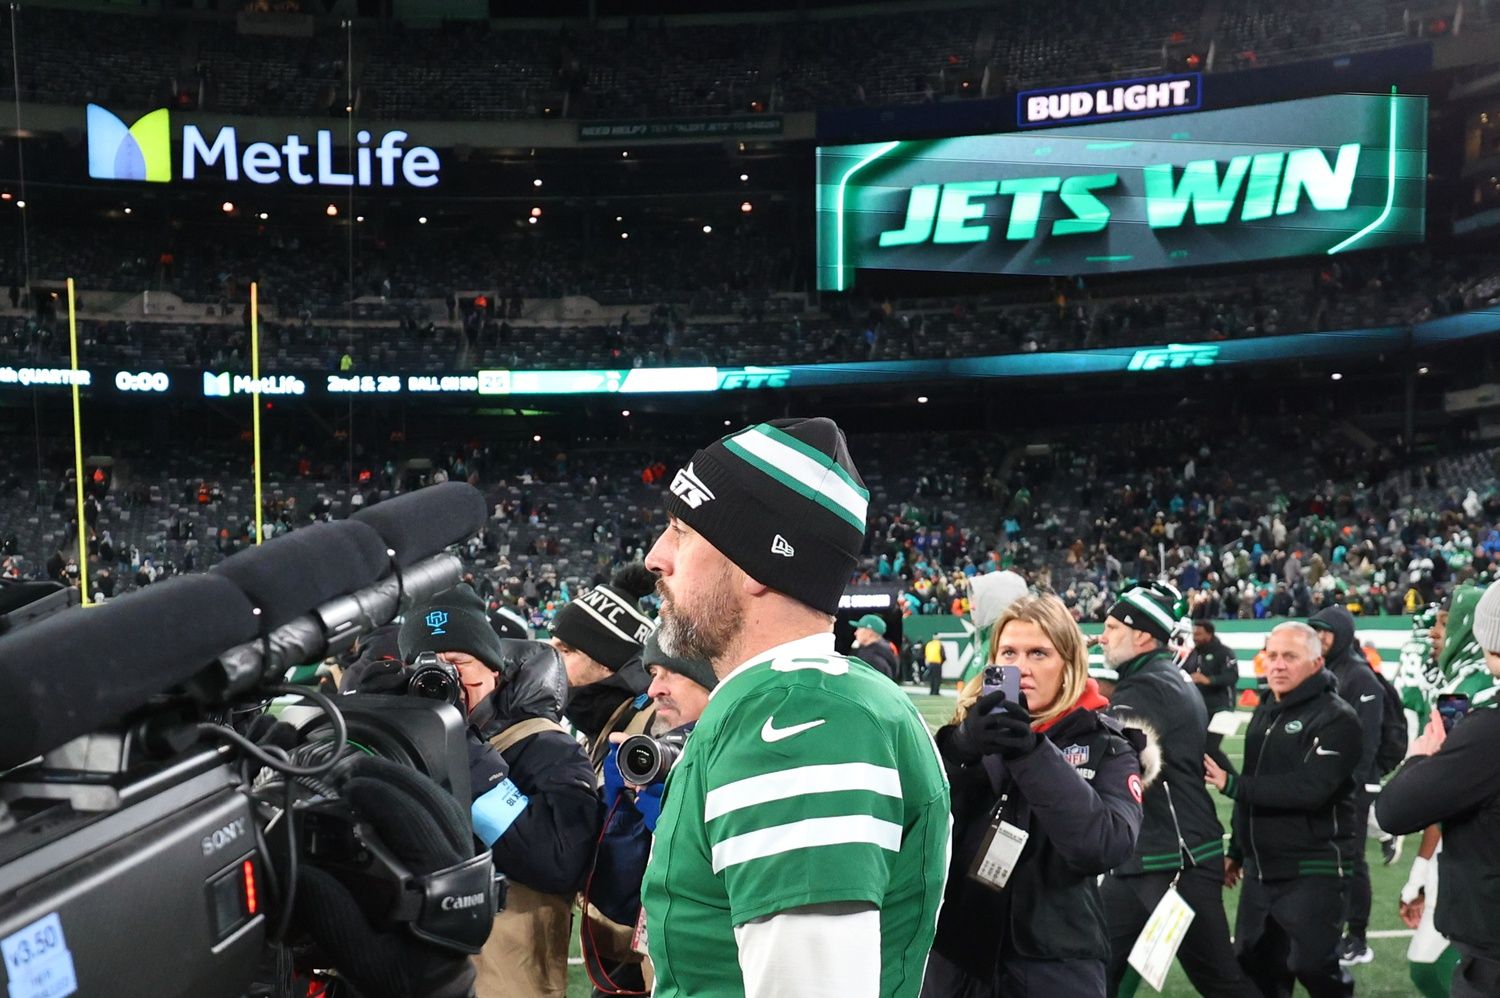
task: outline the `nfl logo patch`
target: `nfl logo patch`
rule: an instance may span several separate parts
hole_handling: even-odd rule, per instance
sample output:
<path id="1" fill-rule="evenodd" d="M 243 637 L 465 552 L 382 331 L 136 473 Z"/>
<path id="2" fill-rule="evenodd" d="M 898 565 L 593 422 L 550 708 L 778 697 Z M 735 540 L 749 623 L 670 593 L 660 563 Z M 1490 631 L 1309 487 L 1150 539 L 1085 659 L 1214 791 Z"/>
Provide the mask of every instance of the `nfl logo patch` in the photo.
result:
<path id="1" fill-rule="evenodd" d="M 1077 744 L 1064 747 L 1060 752 L 1068 763 L 1076 768 L 1087 764 L 1090 757 L 1089 747 Z"/>

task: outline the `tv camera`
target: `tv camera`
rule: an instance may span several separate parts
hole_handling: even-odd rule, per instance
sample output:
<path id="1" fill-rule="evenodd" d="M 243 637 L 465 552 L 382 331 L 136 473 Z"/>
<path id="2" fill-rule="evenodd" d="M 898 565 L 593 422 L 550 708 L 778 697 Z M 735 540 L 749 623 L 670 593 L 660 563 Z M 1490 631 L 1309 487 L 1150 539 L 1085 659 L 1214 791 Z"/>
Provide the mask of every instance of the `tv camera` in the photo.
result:
<path id="1" fill-rule="evenodd" d="M 362 636 L 461 580 L 461 562 L 445 550 L 481 528 L 488 512 L 481 493 L 464 483 L 447 483 L 377 503 L 342 521 L 312 525 L 230 557 L 207 573 L 176 578 L 94 607 L 68 607 L 41 618 L 22 609 L 0 641 L 0 973 L 9 994 L 40 998 L 74 994 L 129 998 L 236 998 L 253 990 L 271 953 L 285 979 L 289 952 L 323 968 L 316 942 L 290 936 L 298 862 L 320 861 L 381 927 L 457 954 L 476 953 L 489 933 L 500 889 L 488 853 L 465 841 L 468 856 L 442 870 L 410 870 L 338 795 L 338 774 L 364 755 L 384 759 L 430 778 L 467 810 L 469 795 L 464 719 L 450 702 L 414 696 L 330 697 L 283 681 L 288 669 L 346 652 Z M 287 707 L 298 696 L 317 709 Z"/>

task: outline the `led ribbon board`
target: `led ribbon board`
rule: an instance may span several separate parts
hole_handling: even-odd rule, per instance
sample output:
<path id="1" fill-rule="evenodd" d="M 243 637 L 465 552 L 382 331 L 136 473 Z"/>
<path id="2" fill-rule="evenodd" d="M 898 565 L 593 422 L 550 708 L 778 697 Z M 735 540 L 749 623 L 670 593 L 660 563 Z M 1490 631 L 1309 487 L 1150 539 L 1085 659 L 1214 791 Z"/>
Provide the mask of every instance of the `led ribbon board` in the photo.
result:
<path id="1" fill-rule="evenodd" d="M 1006 134 L 821 147 L 817 151 L 817 245 L 819 290 L 847 291 L 858 269 L 1029 275 L 1080 275 L 1334 253 L 1421 241 L 1423 236 L 1426 159 L 1426 98 L 1393 94 L 1336 95 L 1241 108 Z"/>

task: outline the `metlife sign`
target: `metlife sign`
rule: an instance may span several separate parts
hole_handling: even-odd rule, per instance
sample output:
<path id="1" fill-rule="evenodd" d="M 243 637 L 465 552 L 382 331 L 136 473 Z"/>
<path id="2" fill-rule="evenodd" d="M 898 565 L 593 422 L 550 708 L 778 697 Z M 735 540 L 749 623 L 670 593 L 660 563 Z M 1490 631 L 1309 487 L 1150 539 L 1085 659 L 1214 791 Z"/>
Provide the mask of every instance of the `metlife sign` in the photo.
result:
<path id="1" fill-rule="evenodd" d="M 159 109 L 143 115 L 130 125 L 98 104 L 87 106 L 87 152 L 89 177 L 96 179 L 170 183 L 174 177 L 174 146 L 179 153 L 177 177 L 185 181 L 204 179 L 271 185 L 378 188 L 432 188 L 440 182 L 441 162 L 436 150 L 423 145 L 408 145 L 410 136 L 403 130 L 390 130 L 378 136 L 364 128 L 355 133 L 355 144 L 340 170 L 332 129 L 319 129 L 310 137 L 291 132 L 278 142 L 243 142 L 236 126 L 227 125 L 207 132 L 192 122 L 182 125 L 175 138 L 169 109 Z"/>
<path id="2" fill-rule="evenodd" d="M 859 269 L 981 274 L 1076 275 L 1217 264 L 1290 256 L 1333 254 L 1420 241 L 1425 231 L 1426 100 L 1392 93 L 1387 95 L 1334 95 L 1265 105 L 1003 134 L 820 147 L 817 152 L 817 226 L 818 288 L 847 291 Z M 1098 91 L 1088 107 L 1131 102 L 1129 95 Z M 1046 108 L 1086 110 L 1084 102 L 1059 99 Z"/>
<path id="3" fill-rule="evenodd" d="M 1196 110 L 1202 106 L 1202 74 L 1193 73 L 1170 76 L 1022 92 L 1017 95 L 1017 121 L 1022 128 L 1068 123 L 1075 123 Z"/>

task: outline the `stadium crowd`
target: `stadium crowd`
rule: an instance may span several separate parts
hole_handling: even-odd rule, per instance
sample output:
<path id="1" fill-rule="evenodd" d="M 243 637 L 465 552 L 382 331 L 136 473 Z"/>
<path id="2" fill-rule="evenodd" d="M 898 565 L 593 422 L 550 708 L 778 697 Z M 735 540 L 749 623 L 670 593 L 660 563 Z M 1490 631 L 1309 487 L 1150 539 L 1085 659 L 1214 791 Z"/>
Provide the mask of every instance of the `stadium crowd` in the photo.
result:
<path id="1" fill-rule="evenodd" d="M 1235 70 L 1323 55 L 1386 48 L 1409 41 L 1415 28 L 1406 6 L 1374 0 L 1345 0 L 1312 10 L 1285 0 L 1225 11 L 1205 23 L 1203 3 L 1181 0 L 1147 9 L 1129 3 L 1077 4 L 1069 31 L 1058 32 L 1053 15 L 1017 0 L 997 7 L 956 3 L 939 19 L 917 13 L 823 12 L 817 17 L 679 25 L 663 19 L 633 19 L 626 25 L 539 27 L 480 21 L 415 27 L 354 20 L 351 33 L 330 22 L 297 22 L 298 32 L 277 31 L 275 13 L 233 21 L 205 18 L 164 25 L 154 15 L 21 8 L 12 39 L 9 20 L 0 39 L 0 96 L 47 103 L 102 103 L 261 114 L 343 115 L 345 107 L 374 118 L 666 117 L 808 110 L 814 108 L 927 102 L 978 96 L 987 76 L 995 93 L 1051 84 L 1145 75 L 1165 68 Z M 1478 4 L 1465 11 L 1470 24 L 1495 17 L 1492 5 Z M 80 49 L 107 54 L 80 67 L 72 55 Z"/>
<path id="2" fill-rule="evenodd" d="M 782 419 L 732 432 L 674 469 L 664 440 L 655 456 L 615 448 L 613 467 L 548 447 L 505 457 L 474 443 L 436 448 L 439 459 L 359 468 L 357 487 L 302 503 L 297 486 L 270 490 L 272 533 L 343 514 L 402 491 L 460 481 L 485 484 L 493 517 L 465 547 L 467 584 L 435 596 L 321 671 L 347 695 L 403 690 L 407 663 L 429 651 L 456 668 L 469 725 L 473 831 L 510 879 L 510 902 L 473 965 L 422 965 L 452 984 L 423 994 L 547 994 L 565 982 L 573 904 L 582 904 L 584 959 L 598 993 L 696 994 L 778 978 L 834 980 L 854 994 L 918 995 L 1117 994 L 1132 967 L 1145 977 L 1177 960 L 1202 994 L 1353 994 L 1351 967 L 1368 962 L 1372 897 L 1365 836 L 1373 806 L 1393 863 L 1399 835 L 1442 825 L 1442 872 L 1426 837 L 1401 904 L 1422 942 L 1411 947 L 1411 980 L 1425 995 L 1483 996 L 1499 966 L 1484 925 L 1494 908 L 1488 808 L 1498 789 L 1472 760 L 1493 749 L 1492 674 L 1500 675 L 1500 588 L 1492 585 L 1497 523 L 1493 449 L 1404 466 L 1377 455 L 1368 467 L 1314 447 L 1309 464 L 1373 486 L 1250 509 L 1253 492 L 1229 494 L 1232 461 L 1142 423 L 1129 461 L 1108 433 L 1086 457 L 1092 512 L 1133 545 L 1170 514 L 1181 582 L 1202 555 L 1227 581 L 1300 579 L 1273 598 L 1264 669 L 1239 766 L 1209 736 L 1234 714 L 1235 657 L 1214 641 L 1212 602 L 1230 589 L 1173 586 L 1148 554 L 1101 577 L 1104 672 L 1090 673 L 1076 592 L 1062 593 L 1048 566 L 968 549 L 979 540 L 956 525 L 923 522 L 931 508 L 973 498 L 1014 526 L 1002 550 L 1028 556 L 1025 534 L 1051 505 L 1047 484 L 986 470 L 974 481 L 875 456 L 905 453 L 896 438 L 845 438 L 829 419 Z M 876 614 L 854 620 L 859 668 L 833 652 L 833 619 L 852 578 L 891 561 L 886 576 L 918 584 L 960 562 L 954 606 L 980 629 L 981 663 L 931 745 Z M 153 584 L 151 558 L 117 551 L 108 526 L 163 513 L 161 539 L 228 555 L 250 539 L 243 524 L 193 536 L 234 509 L 244 486 L 203 477 L 146 482 L 135 468 L 97 462 L 84 484 L 95 555 Z M 595 536 L 623 567 L 578 581 L 534 571 L 502 579 L 509 541 L 570 513 L 550 485 L 581 489 L 592 509 L 635 512 Z M 1354 639 L 1356 589 L 1322 581 L 1385 572 L 1406 580 L 1421 617 L 1394 676 L 1380 678 Z M 1153 911 L 1184 902 L 1200 917 L 1156 955 L 1131 955 Z M 287 475 L 316 493 L 326 456 L 304 451 Z M 867 831 L 822 838 L 807 816 Z M 766 755 L 764 745 L 795 736 L 796 755 Z M 45 571 L 67 582 L 71 568 L 60 549 Z M 804 845 L 764 849 L 767 827 Z M 1232 943 L 1223 891 L 1239 890 Z M 630 943 L 644 910 L 651 927 L 645 947 Z M 653 509 L 616 505 L 632 495 L 654 495 Z M 958 438 L 928 448 L 939 467 Z M 647 733 L 659 740 L 631 752 L 621 743 Z M 1197 484 L 1201 506 L 1171 500 Z M 1228 836 L 1212 800 L 1230 801 Z M 1113 486 L 1126 470 L 1151 481 Z M 763 792 L 792 778 L 802 790 Z M 543 623 L 549 643 L 527 640 Z"/>
<path id="3" fill-rule="evenodd" d="M 1197 280 L 1189 292 L 1153 277 L 1099 284 L 1060 280 L 1023 292 L 929 298 L 852 296 L 819 304 L 804 288 L 786 254 L 755 234 L 727 241 L 730 252 L 698 253 L 677 241 L 596 252 L 566 240 L 528 240 L 522 253 L 501 244 L 470 252 L 480 241 L 412 239 L 386 249 L 362 274 L 353 299 L 332 246 L 295 241 L 260 254 L 243 248 L 228 258 L 208 243 L 171 253 L 174 278 L 166 281 L 142 243 L 112 259 L 136 260 L 145 270 L 108 272 L 101 264 L 79 277 L 82 341 L 91 363 L 248 369 L 248 283 L 261 278 L 263 356 L 280 370 L 447 371 L 469 368 L 624 368 L 703 364 L 746 365 L 944 358 L 1172 342 L 1195 342 L 1398 325 L 1494 306 L 1500 298 L 1500 268 L 1491 256 L 1395 251 L 1265 270 L 1247 284 L 1240 277 Z M 0 275 L 9 272 L 11 307 L 0 301 L 0 361 L 54 363 L 66 354 L 66 312 L 59 295 L 65 264 L 108 259 L 113 236 L 74 256 L 67 255 L 74 242 L 33 239 L 32 297 L 21 290 L 19 260 L 0 261 Z M 105 290 L 149 292 L 141 301 L 145 314 L 89 313 Z M 174 289 L 182 301 L 151 307 L 151 289 Z M 647 274 L 678 274 L 678 290 L 663 288 Z M 562 298 L 581 293 L 590 300 L 570 307 Z"/>

